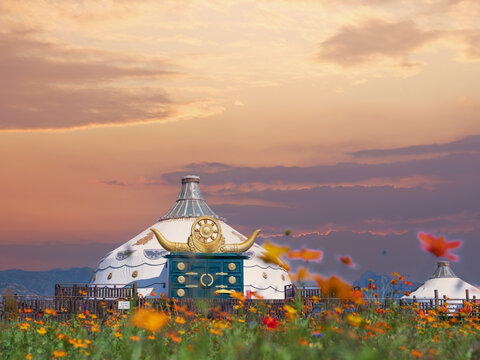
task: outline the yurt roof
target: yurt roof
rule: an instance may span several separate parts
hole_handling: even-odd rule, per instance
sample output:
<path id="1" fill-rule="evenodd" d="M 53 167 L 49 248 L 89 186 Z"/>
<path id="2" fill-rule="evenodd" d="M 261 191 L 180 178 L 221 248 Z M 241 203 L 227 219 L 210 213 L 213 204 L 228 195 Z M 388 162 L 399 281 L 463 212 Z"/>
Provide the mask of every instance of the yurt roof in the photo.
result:
<path id="1" fill-rule="evenodd" d="M 190 175 L 182 177 L 182 188 L 175 203 L 169 211 L 165 215 L 160 218 L 160 220 L 164 220 L 186 218 L 193 218 L 203 216 L 210 216 L 219 219 L 221 219 L 207 204 L 201 193 L 199 185 L 199 177 L 194 175 Z"/>
<path id="2" fill-rule="evenodd" d="M 446 261 L 441 261 L 437 263 L 437 268 L 433 274 L 424 284 L 420 286 L 408 296 L 402 297 L 405 299 L 413 299 L 414 296 L 417 300 L 426 299 L 433 299 L 435 296 L 435 290 L 438 290 L 438 297 L 441 298 L 446 297 L 450 299 L 466 299 L 466 290 L 469 290 L 469 297 L 477 296 L 477 299 L 480 295 L 480 289 L 470 284 L 456 276 L 450 266 L 450 262 Z"/>

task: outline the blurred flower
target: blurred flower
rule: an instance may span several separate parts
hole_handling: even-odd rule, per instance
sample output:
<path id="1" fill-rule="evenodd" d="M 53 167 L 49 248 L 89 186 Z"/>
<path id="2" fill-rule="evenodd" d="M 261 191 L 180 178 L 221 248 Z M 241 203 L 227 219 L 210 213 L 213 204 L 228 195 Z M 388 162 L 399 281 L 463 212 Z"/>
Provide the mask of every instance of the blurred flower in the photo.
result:
<path id="1" fill-rule="evenodd" d="M 64 351 L 60 350 L 56 350 L 54 351 L 53 352 L 53 356 L 57 358 L 64 357 L 68 354 Z"/>
<path id="2" fill-rule="evenodd" d="M 138 341 L 141 339 L 137 336 L 131 336 L 130 339 L 134 341 Z"/>
<path id="3" fill-rule="evenodd" d="M 131 322 L 133 326 L 145 329 L 151 332 L 157 332 L 165 326 L 169 320 L 169 316 L 162 312 L 158 312 L 154 310 L 148 310 L 139 309 L 135 313 L 131 318 Z"/>
<path id="4" fill-rule="evenodd" d="M 177 316 L 175 319 L 175 322 L 179 324 L 185 324 L 186 320 L 182 317 L 181 316 Z"/>
<path id="5" fill-rule="evenodd" d="M 349 314 L 345 317 L 345 318 L 350 325 L 357 327 L 363 324 L 363 318 L 357 315 Z"/>
<path id="6" fill-rule="evenodd" d="M 322 294 L 342 299 L 352 299 L 354 294 L 353 293 L 353 289 L 350 284 L 347 283 L 338 277 L 333 275 L 326 279 L 322 278 L 322 277 L 318 275 L 313 278 L 321 289 Z"/>
<path id="7" fill-rule="evenodd" d="M 121 338 L 124 336 L 119 332 L 115 332 L 114 335 L 116 338 Z"/>
<path id="8" fill-rule="evenodd" d="M 253 297 L 258 298 L 256 299 L 261 299 L 265 298 L 257 293 L 259 292 L 255 291 L 247 290 L 246 292 L 247 298 L 250 299 Z"/>
<path id="9" fill-rule="evenodd" d="M 423 353 L 417 350 L 413 349 L 412 351 L 411 349 L 411 355 L 414 357 L 420 358 L 423 357 Z"/>
<path id="10" fill-rule="evenodd" d="M 178 343 L 179 343 L 183 340 L 179 337 L 178 337 L 176 333 L 168 333 L 166 334 L 173 342 Z"/>
<path id="11" fill-rule="evenodd" d="M 28 353 L 25 357 L 25 359 L 30 360 L 34 359 L 33 358 L 32 354 L 30 353 Z"/>
<path id="12" fill-rule="evenodd" d="M 355 265 L 350 256 L 341 256 L 337 259 L 341 262 L 346 265 L 350 267 L 354 267 Z"/>
<path id="13" fill-rule="evenodd" d="M 268 329 L 272 329 L 272 330 L 278 327 L 279 324 L 277 320 L 278 319 L 268 316 L 263 319 L 263 323 L 267 326 Z"/>
<path id="14" fill-rule="evenodd" d="M 263 245 L 264 250 L 263 254 L 258 257 L 264 261 L 264 262 L 269 263 L 275 264 L 288 270 L 289 270 L 289 266 L 281 260 L 281 256 L 285 253 L 289 251 L 289 246 L 278 246 L 267 241 Z"/>
<path id="15" fill-rule="evenodd" d="M 290 274 L 291 277 L 293 281 L 301 282 L 311 277 L 311 275 L 310 275 L 305 267 L 301 267 L 297 270 L 299 271 L 295 274 Z"/>
<path id="16" fill-rule="evenodd" d="M 319 250 L 315 250 L 304 248 L 300 249 L 302 250 L 293 250 L 287 253 L 287 257 L 290 259 L 300 259 L 308 262 L 309 261 L 321 261 L 321 260 L 323 256 L 323 252 Z"/>
<path id="17" fill-rule="evenodd" d="M 47 331 L 44 327 L 41 327 L 36 330 L 37 332 L 38 333 L 43 336 L 44 335 L 45 335 Z"/>
<path id="18" fill-rule="evenodd" d="M 53 309 L 47 309 L 49 308 L 45 309 L 45 314 L 50 315 L 56 316 L 57 314 L 57 312 Z"/>
<path id="19" fill-rule="evenodd" d="M 240 301 L 245 301 L 245 298 L 242 292 L 239 292 L 235 291 L 229 294 L 231 295 L 228 295 L 232 298 L 234 298 Z"/>
<path id="20" fill-rule="evenodd" d="M 420 232 L 418 235 L 418 237 L 421 243 L 422 249 L 431 253 L 437 257 L 445 257 L 453 261 L 457 261 L 457 256 L 450 253 L 450 249 L 454 249 L 460 247 L 462 243 L 460 240 L 447 241 L 443 236 L 438 237 L 434 237 L 433 235 Z"/>
<path id="21" fill-rule="evenodd" d="M 292 233 L 292 230 L 289 228 L 288 227 L 285 231 L 285 235 L 288 236 Z"/>

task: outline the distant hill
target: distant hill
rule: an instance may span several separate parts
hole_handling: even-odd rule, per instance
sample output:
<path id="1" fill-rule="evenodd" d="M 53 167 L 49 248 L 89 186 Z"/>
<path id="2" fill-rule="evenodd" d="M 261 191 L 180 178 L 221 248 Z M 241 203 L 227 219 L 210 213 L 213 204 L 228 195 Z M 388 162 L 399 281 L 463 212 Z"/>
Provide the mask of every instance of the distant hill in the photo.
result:
<path id="1" fill-rule="evenodd" d="M 19 295 L 27 295 L 54 296 L 55 283 L 88 283 L 93 276 L 94 270 L 86 267 L 84 268 L 58 269 L 54 269 L 46 271 L 5 270 L 0 272 L 0 294 L 2 294 L 8 289 Z"/>

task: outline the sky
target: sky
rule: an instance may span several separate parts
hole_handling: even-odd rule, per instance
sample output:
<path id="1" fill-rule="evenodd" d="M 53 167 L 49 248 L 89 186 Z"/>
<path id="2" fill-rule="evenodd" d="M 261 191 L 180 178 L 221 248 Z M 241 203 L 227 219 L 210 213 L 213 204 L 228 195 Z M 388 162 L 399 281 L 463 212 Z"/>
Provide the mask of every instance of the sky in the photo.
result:
<path id="1" fill-rule="evenodd" d="M 245 234 L 262 227 L 263 238 L 297 248 L 307 247 L 324 250 L 324 261 L 309 266 L 323 274 L 336 273 L 353 280 L 369 269 L 378 273 L 399 272 L 416 281 L 428 278 L 435 269 L 436 258 L 420 250 L 417 233 L 422 231 L 464 241 L 454 270 L 466 280 L 478 284 L 477 259 L 480 249 L 480 3 L 475 0 L 333 0 L 183 1 L 1 0 L 0 9 L 0 269 L 40 270 L 94 265 L 107 252 L 129 240 L 167 212 L 178 195 L 181 175 L 199 174 L 203 193 L 212 209 Z M 354 269 L 347 268 L 336 259 L 341 255 L 351 255 L 358 266 Z M 291 236 L 283 236 L 286 228 L 292 229 Z"/>

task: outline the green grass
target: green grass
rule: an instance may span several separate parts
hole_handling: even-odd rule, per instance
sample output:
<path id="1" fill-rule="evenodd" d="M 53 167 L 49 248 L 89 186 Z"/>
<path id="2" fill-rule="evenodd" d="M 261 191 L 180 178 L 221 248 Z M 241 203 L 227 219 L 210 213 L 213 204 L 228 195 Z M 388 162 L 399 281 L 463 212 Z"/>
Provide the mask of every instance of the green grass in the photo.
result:
<path id="1" fill-rule="evenodd" d="M 287 309 L 285 319 L 279 320 L 279 326 L 269 330 L 262 320 L 267 316 L 269 309 L 263 305 L 254 310 L 240 307 L 235 315 L 217 313 L 209 317 L 201 314 L 190 315 L 179 312 L 177 316 L 169 315 L 168 322 L 161 330 L 154 334 L 140 327 L 134 327 L 130 321 L 131 314 L 111 314 L 105 319 L 76 317 L 67 323 L 58 321 L 56 316 L 48 315 L 38 320 L 13 317 L 0 327 L 0 359 L 25 359 L 29 353 L 33 359 L 51 359 L 65 351 L 64 359 L 212 359 L 267 359 L 272 360 L 305 359 L 409 359 L 419 357 L 428 358 L 461 359 L 480 358 L 480 327 L 476 318 L 469 318 L 449 320 L 433 313 L 428 317 L 413 310 L 394 308 L 382 314 L 370 308 L 354 313 L 338 308 L 314 317 L 301 316 L 301 304 L 296 304 L 297 313 L 293 308 Z"/>

